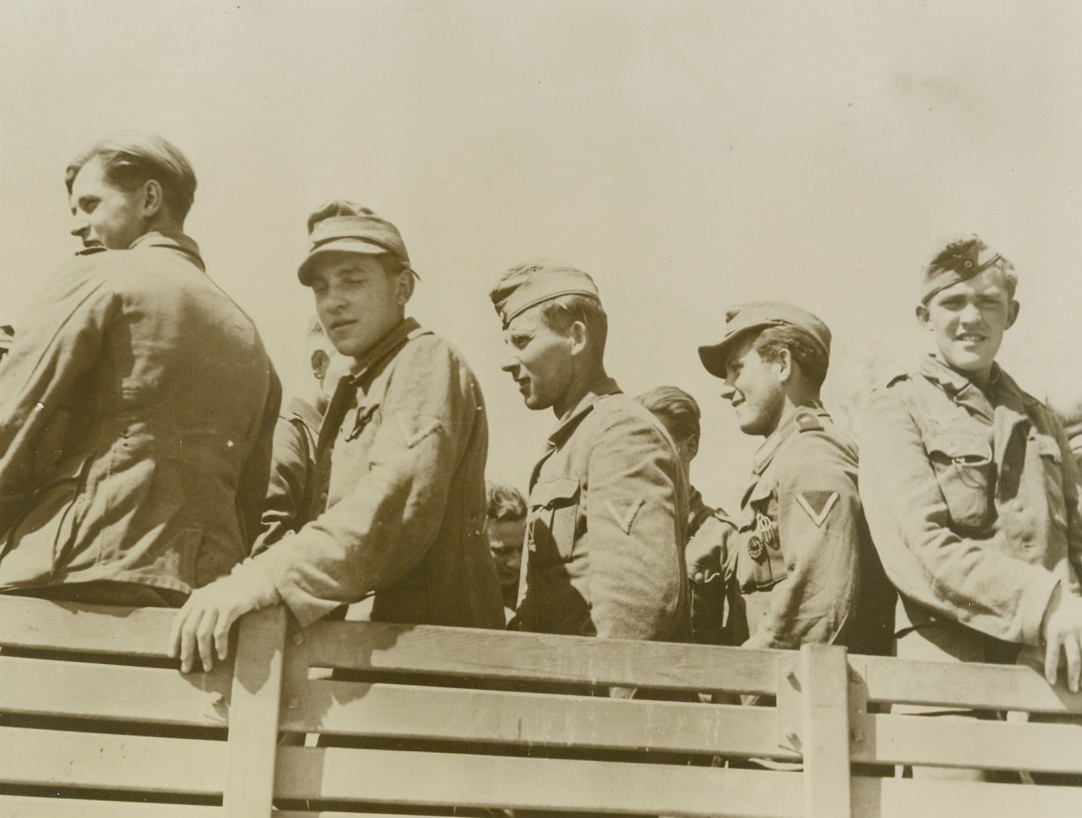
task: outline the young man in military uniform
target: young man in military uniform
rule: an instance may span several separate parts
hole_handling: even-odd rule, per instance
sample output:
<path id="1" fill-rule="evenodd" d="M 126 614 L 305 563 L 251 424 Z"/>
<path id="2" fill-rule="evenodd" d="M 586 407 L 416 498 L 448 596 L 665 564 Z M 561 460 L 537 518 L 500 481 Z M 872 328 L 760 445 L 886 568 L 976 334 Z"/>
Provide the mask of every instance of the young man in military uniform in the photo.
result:
<path id="1" fill-rule="evenodd" d="M 667 434 L 654 417 L 606 375 L 603 359 L 608 324 L 595 283 L 584 271 L 551 264 L 524 264 L 506 271 L 489 294 L 505 330 L 509 356 L 502 368 L 516 380 L 528 409 L 553 411 L 559 421 L 530 477 L 525 557 L 525 582 L 511 627 L 526 631 L 631 639 L 684 641 L 690 637 L 689 601 L 683 553 L 687 507 L 686 487 L 680 461 Z"/>
<path id="2" fill-rule="evenodd" d="M 303 626 L 373 593 L 372 620 L 407 623 L 502 628 L 505 623 L 496 569 L 485 537 L 487 422 L 480 386 L 465 361 L 448 343 L 404 314 L 415 285 L 415 274 L 398 229 L 371 211 L 349 201 L 334 201 L 309 217 L 310 251 L 297 273 L 301 283 L 312 288 L 320 321 L 339 352 L 353 358 L 352 377 L 342 380 L 328 407 L 318 440 L 317 501 L 320 513 L 298 531 L 287 533 L 277 544 L 244 563 L 228 577 L 194 594 L 178 616 L 170 639 L 184 671 L 190 669 L 198 655 L 206 669 L 227 656 L 230 625 L 247 611 L 283 601 Z"/>
<path id="3" fill-rule="evenodd" d="M 190 592 L 226 573 L 247 556 L 257 532 L 267 483 L 274 423 L 280 400 L 280 385 L 253 322 L 207 277 L 197 244 L 182 231 L 197 188 L 193 169 L 177 148 L 157 135 L 125 132 L 99 142 L 68 165 L 66 179 L 75 235 L 84 249 L 55 273 L 27 312 L 0 374 L 0 591 L 118 605 L 179 606 Z"/>
<path id="4" fill-rule="evenodd" d="M 735 560 L 736 579 L 745 595 L 750 635 L 746 647 L 794 649 L 805 643 L 836 643 L 860 652 L 884 652 L 890 631 L 883 619 L 882 582 L 877 582 L 875 559 L 857 490 L 857 450 L 851 439 L 836 428 L 820 402 L 820 389 L 827 371 L 831 335 L 824 322 L 805 310 L 782 303 L 757 301 L 728 311 L 724 337 L 718 344 L 700 347 L 700 357 L 708 372 L 726 380 L 722 395 L 733 404 L 742 432 L 766 438 L 756 455 L 751 483 L 744 495 L 738 520 L 740 540 Z M 863 592 L 865 607 L 858 607 Z"/>
<path id="5" fill-rule="evenodd" d="M 1079 474 L 1063 429 L 1049 409 L 1024 391 L 994 362 L 1005 332 L 1015 322 L 1019 309 L 1013 265 L 975 236 L 947 244 L 924 272 L 916 313 L 919 323 L 935 340 L 937 352 L 872 395 L 862 426 L 861 492 L 882 564 L 899 593 L 896 645 L 898 657 L 930 661 L 1013 663 L 1024 648 L 1026 660 L 1043 665 L 1049 683 L 1054 683 L 1064 654 L 1070 690 L 1078 690 L 1082 650 L 1082 600 L 1078 591 L 1082 566 L 1082 515 L 1079 508 Z M 933 771 L 916 769 L 914 775 L 982 778 L 980 770 Z M 898 712 L 944 712 L 905 705 Z"/>
<path id="6" fill-rule="evenodd" d="M 690 467 L 699 450 L 701 430 L 699 405 L 690 394 L 676 387 L 661 386 L 639 396 L 637 400 L 658 418 L 674 442 L 689 486 L 689 505 L 687 521 L 685 556 L 691 593 L 693 641 L 700 644 L 741 645 L 748 637 L 746 616 L 742 597 L 733 575 L 738 535 L 735 521 L 721 510 L 706 505 L 700 492 L 690 484 Z"/>

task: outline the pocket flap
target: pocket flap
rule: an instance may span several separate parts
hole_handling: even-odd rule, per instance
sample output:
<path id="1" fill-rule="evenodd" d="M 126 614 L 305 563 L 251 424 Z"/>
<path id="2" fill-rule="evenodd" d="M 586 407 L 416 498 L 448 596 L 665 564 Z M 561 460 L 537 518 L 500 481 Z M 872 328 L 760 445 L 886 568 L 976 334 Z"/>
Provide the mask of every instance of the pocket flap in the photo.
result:
<path id="1" fill-rule="evenodd" d="M 536 483 L 530 494 L 530 504 L 533 509 L 546 508 L 554 508 L 573 504 L 577 500 L 580 490 L 580 485 L 578 480 L 568 477 L 560 477 Z"/>
<path id="2" fill-rule="evenodd" d="M 940 433 L 927 436 L 924 441 L 929 454 L 937 453 L 958 465 L 967 466 L 982 466 L 991 463 L 993 459 L 993 452 L 991 444 L 986 437 L 969 434 L 959 434 L 955 433 L 947 434 Z"/>
<path id="3" fill-rule="evenodd" d="M 1040 456 L 1049 458 L 1055 463 L 1059 463 L 1061 459 L 1061 450 L 1058 441 L 1053 437 L 1048 435 L 1038 434 L 1034 436 Z"/>

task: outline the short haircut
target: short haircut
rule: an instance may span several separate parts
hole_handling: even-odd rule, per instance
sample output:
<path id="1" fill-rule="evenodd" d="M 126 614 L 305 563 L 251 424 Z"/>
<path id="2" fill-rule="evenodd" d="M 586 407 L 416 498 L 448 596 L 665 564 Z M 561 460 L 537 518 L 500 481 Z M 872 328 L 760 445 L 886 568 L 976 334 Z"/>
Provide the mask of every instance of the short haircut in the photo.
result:
<path id="1" fill-rule="evenodd" d="M 608 317 L 598 299 L 582 295 L 570 294 L 555 297 L 540 304 L 543 319 L 549 328 L 560 334 L 567 334 L 574 322 L 579 321 L 584 322 L 598 357 L 604 352 L 608 329 Z"/>
<path id="2" fill-rule="evenodd" d="M 106 137 L 78 156 L 67 166 L 65 173 L 65 183 L 70 196 L 75 178 L 85 164 L 95 158 L 100 158 L 105 180 L 123 190 L 130 191 L 152 179 L 158 181 L 163 190 L 163 198 L 171 214 L 181 222 L 185 219 L 193 203 L 196 186 L 195 174 L 188 160 L 175 145 L 155 134 L 127 131 Z"/>
<path id="3" fill-rule="evenodd" d="M 817 392 L 821 388 L 827 373 L 829 362 L 828 356 L 805 331 L 792 326 L 785 325 L 769 327 L 758 334 L 752 347 L 764 361 L 778 361 L 782 349 L 788 349 L 792 359 L 799 369 L 808 386 Z"/>
<path id="4" fill-rule="evenodd" d="M 508 484 L 486 481 L 487 501 L 487 515 L 489 519 L 517 521 L 525 518 L 527 513 L 526 503 L 522 495 L 515 487 Z"/>
<path id="5" fill-rule="evenodd" d="M 679 388 L 671 386 L 661 386 L 653 389 L 637 397 L 638 401 L 647 409 L 656 416 L 669 432 L 675 442 L 681 442 L 701 434 L 701 416 L 700 407 L 692 396 Z"/>

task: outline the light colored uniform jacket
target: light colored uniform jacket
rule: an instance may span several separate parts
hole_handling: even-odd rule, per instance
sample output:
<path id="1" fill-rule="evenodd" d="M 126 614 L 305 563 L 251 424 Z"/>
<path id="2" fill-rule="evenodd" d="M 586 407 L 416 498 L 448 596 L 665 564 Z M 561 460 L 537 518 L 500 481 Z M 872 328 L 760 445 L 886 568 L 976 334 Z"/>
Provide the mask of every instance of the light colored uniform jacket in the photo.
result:
<path id="1" fill-rule="evenodd" d="M 1082 566 L 1082 515 L 1079 508 L 1078 472 L 1060 424 L 1043 404 L 1021 390 L 1007 374 L 995 366 L 988 396 L 965 377 L 931 356 L 914 372 L 893 379 L 887 387 L 874 392 L 862 425 L 861 490 L 875 542 L 888 575 L 899 591 L 898 628 L 900 636 L 933 628 L 943 632 L 931 637 L 954 658 L 965 661 L 990 661 L 986 636 L 1009 643 L 1037 645 L 1043 616 L 1056 583 L 1077 596 L 1079 571 Z M 924 656 L 922 646 L 910 640 L 899 640 L 899 655 Z"/>
<path id="2" fill-rule="evenodd" d="M 523 590 L 512 628 L 526 631 L 632 639 L 680 641 L 690 640 L 690 603 L 684 556 L 688 490 L 681 465 L 667 433 L 640 403 L 622 394 L 613 379 L 599 380 L 549 437 L 545 454 L 534 468 L 530 483 Z"/>
<path id="3" fill-rule="evenodd" d="M 185 593 L 224 574 L 247 555 L 257 531 L 268 478 L 274 423 L 280 400 L 280 385 L 253 322 L 206 276 L 196 243 L 182 234 L 149 233 L 128 248 L 78 256 L 59 269 L 26 317 L 10 356 L 0 368 L 0 591 L 102 580 L 140 584 Z"/>
<path id="4" fill-rule="evenodd" d="M 327 410 L 319 438 L 316 508 L 326 508 L 308 523 L 255 558 L 269 574 L 286 604 L 304 626 L 374 591 L 372 620 L 407 623 L 503 628 L 505 620 L 497 571 L 484 532 L 486 521 L 485 461 L 487 454 L 487 421 L 480 387 L 463 358 L 443 340 L 408 318 L 355 363 L 353 377 L 342 380 Z"/>

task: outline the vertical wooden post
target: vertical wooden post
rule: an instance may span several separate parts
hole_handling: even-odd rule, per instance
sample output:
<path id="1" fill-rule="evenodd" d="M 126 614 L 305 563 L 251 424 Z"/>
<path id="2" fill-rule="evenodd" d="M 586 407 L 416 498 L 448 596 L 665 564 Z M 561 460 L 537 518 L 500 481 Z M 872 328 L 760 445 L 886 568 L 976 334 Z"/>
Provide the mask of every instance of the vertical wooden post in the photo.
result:
<path id="1" fill-rule="evenodd" d="M 277 606 L 247 615 L 240 622 L 236 648 L 228 733 L 228 767 L 223 802 L 224 814 L 230 818 L 269 818 L 272 809 L 286 626 L 285 609 Z"/>
<path id="2" fill-rule="evenodd" d="M 803 732 L 801 738 L 804 761 L 804 818 L 851 818 L 850 737 L 848 699 L 847 651 L 843 647 L 817 644 L 806 644 L 801 647 L 801 684 Z"/>

